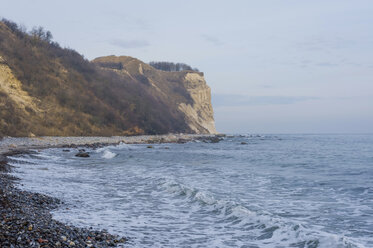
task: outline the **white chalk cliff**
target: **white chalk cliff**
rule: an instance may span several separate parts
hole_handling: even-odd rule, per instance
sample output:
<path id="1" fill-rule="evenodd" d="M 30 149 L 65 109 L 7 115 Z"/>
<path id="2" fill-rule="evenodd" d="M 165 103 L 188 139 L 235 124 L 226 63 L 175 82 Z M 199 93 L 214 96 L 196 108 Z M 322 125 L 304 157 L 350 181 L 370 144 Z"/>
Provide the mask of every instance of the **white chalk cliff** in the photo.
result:
<path id="1" fill-rule="evenodd" d="M 212 106 L 211 101 L 211 88 L 207 85 L 202 73 L 194 72 L 189 72 L 185 75 L 183 83 L 186 89 L 189 93 L 193 101 L 194 102 L 190 104 L 186 103 L 180 103 L 179 108 L 185 115 L 186 122 L 192 130 L 196 133 L 208 133 L 215 134 L 216 132 Z"/>

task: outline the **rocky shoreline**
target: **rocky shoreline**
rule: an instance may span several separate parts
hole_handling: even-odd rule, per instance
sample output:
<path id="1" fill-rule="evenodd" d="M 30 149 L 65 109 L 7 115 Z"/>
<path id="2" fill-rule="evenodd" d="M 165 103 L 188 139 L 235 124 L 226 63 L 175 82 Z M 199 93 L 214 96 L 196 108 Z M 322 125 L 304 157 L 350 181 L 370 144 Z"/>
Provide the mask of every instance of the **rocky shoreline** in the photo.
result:
<path id="1" fill-rule="evenodd" d="M 125 243 L 126 238 L 110 234 L 105 231 L 97 231 L 90 228 L 79 228 L 67 225 L 53 219 L 50 211 L 60 205 L 60 200 L 41 194 L 24 191 L 17 188 L 15 184 L 19 183 L 19 179 L 9 174 L 13 168 L 7 162 L 7 157 L 24 151 L 13 151 L 0 155 L 0 247 L 17 247 L 21 248 L 26 247 L 111 247 L 120 246 Z"/>
<path id="2" fill-rule="evenodd" d="M 215 143 L 220 141 L 222 135 L 199 135 L 177 134 L 171 134 L 169 135 L 115 137 L 55 137 L 13 138 L 9 137 L 3 138 L 0 142 L 0 247 L 116 247 L 121 247 L 126 243 L 126 238 L 110 234 L 104 230 L 100 231 L 93 230 L 92 228 L 79 228 L 67 225 L 53 219 L 50 211 L 58 207 L 60 203 L 59 199 L 54 198 L 41 194 L 24 191 L 17 188 L 18 179 L 8 173 L 12 171 L 12 166 L 8 164 L 8 156 L 24 153 L 31 152 L 30 150 L 57 147 L 85 147 L 96 148 L 120 143 L 137 144 L 143 143 L 147 144 L 162 143 L 185 143 L 194 140 L 198 140 L 209 143 Z"/>
<path id="3" fill-rule="evenodd" d="M 200 140 L 206 142 L 219 142 L 223 135 L 219 134 L 218 135 L 208 134 L 167 134 L 165 135 L 152 135 L 130 136 L 95 137 L 54 137 L 50 136 L 40 137 L 27 137 L 23 138 L 5 137 L 0 141 L 0 154 L 10 151 L 36 149 L 66 147 L 76 147 L 81 146 L 93 148 L 108 145 L 113 145 L 121 143 L 132 144 L 143 144 L 166 143 L 185 143 L 194 140 Z"/>

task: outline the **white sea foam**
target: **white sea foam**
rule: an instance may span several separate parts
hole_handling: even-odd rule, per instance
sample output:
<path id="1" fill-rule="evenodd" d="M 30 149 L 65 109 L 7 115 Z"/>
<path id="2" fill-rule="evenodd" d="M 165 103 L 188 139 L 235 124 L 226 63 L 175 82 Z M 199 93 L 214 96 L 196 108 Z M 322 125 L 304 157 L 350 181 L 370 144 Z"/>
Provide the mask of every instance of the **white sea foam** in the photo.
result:
<path id="1" fill-rule="evenodd" d="M 111 145 L 96 149 L 95 152 L 98 153 L 104 152 L 106 150 L 130 150 L 139 149 L 139 147 L 135 145 L 131 145 L 122 142 L 117 145 Z"/>
<path id="2" fill-rule="evenodd" d="M 29 158 L 21 157 L 10 157 L 10 159 L 9 164 L 14 165 L 18 164 L 17 163 L 17 162 L 20 163 L 35 163 L 34 161 Z"/>
<path id="3" fill-rule="evenodd" d="M 111 159 L 117 156 L 117 154 L 112 152 L 109 150 L 105 150 L 103 153 L 102 158 L 109 159 Z"/>
<path id="4" fill-rule="evenodd" d="M 298 247 L 297 245 L 304 247 L 317 247 L 326 248 L 349 247 L 364 248 L 365 246 L 352 238 L 348 238 L 342 235 L 338 235 L 320 230 L 317 226 L 307 226 L 307 224 L 297 221 L 272 216 L 268 213 L 259 213 L 252 211 L 245 207 L 235 202 L 231 201 L 217 200 L 210 194 L 177 182 L 176 180 L 168 178 L 164 178 L 159 181 L 159 185 L 166 191 L 176 196 L 185 196 L 186 200 L 198 202 L 203 208 L 209 207 L 210 211 L 215 213 L 219 218 L 223 218 L 227 223 L 231 222 L 235 225 L 243 227 L 247 230 L 250 230 L 252 236 L 256 237 L 257 241 L 252 242 L 260 247 L 264 247 L 291 246 Z"/>

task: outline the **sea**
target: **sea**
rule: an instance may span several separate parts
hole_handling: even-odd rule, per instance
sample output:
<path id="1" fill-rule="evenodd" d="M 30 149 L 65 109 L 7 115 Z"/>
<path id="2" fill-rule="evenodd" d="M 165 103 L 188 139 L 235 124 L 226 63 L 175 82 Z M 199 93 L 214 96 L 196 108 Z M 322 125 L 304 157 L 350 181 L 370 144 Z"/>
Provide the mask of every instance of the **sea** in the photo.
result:
<path id="1" fill-rule="evenodd" d="M 227 136 L 219 143 L 190 142 L 185 144 L 151 144 L 123 144 L 96 149 L 85 149 L 91 154 L 89 158 L 74 157 L 78 149 L 45 149 L 33 154 L 24 154 L 11 157 L 11 164 L 16 167 L 13 174 L 21 179 L 18 188 L 59 198 L 63 203 L 51 213 L 55 219 L 75 226 L 106 230 L 130 238 L 125 247 L 297 247 L 326 247 L 373 247 L 373 134 L 349 135 L 264 135 L 242 134 Z"/>

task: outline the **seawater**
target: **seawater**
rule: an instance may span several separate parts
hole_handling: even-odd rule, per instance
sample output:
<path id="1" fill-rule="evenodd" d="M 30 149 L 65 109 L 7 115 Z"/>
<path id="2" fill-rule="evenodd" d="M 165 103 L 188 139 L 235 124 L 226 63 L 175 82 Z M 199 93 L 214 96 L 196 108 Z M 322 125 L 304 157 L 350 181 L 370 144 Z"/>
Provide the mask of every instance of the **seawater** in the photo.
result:
<path id="1" fill-rule="evenodd" d="M 61 149 L 47 149 L 37 153 L 12 157 L 10 162 L 16 166 L 14 174 L 22 179 L 19 186 L 23 189 L 42 193 L 59 198 L 64 202 L 61 207 L 53 211 L 53 218 L 73 225 L 106 230 L 131 238 L 127 247 L 336 247 L 373 247 L 373 135 L 237 135 L 226 137 L 222 142 L 214 144 L 195 142 L 184 144 L 155 144 L 152 149 L 144 145 L 132 145 L 122 144 L 89 151 L 91 158 L 76 158 L 76 149 L 65 152 Z"/>

